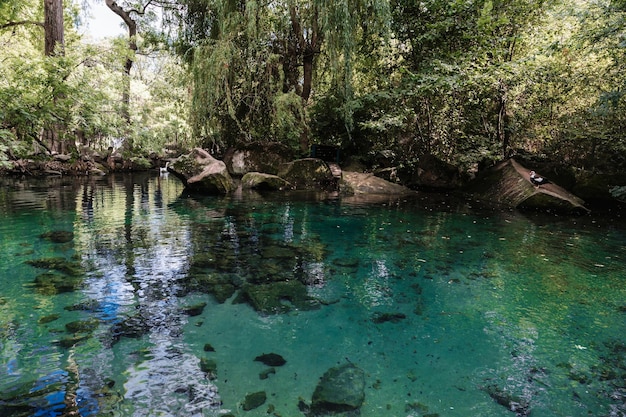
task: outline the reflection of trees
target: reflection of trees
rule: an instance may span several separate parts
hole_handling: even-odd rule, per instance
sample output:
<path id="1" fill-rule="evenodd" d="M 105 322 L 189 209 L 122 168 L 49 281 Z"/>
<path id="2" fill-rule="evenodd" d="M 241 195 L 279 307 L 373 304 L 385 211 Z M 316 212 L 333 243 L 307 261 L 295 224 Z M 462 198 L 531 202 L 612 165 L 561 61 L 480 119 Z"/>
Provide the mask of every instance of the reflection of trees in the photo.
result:
<path id="1" fill-rule="evenodd" d="M 85 187 L 76 203 L 83 214 L 82 221 L 77 223 L 76 232 L 81 254 L 85 262 L 92 265 L 93 273 L 88 277 L 86 294 L 97 302 L 95 312 L 110 330 L 103 335 L 106 346 L 136 338 L 140 345 L 147 343 L 148 354 L 141 357 L 139 367 L 133 362 L 139 358 L 124 354 L 124 349 L 103 350 L 98 353 L 98 363 L 126 367 L 126 397 L 132 397 L 137 406 L 136 415 L 152 415 L 153 411 L 163 407 L 162 396 L 180 388 L 185 401 L 168 405 L 174 413 L 181 412 L 185 402 L 188 407 L 204 407 L 214 405 L 216 398 L 214 390 L 204 378 L 195 357 L 180 346 L 179 338 L 186 320 L 181 312 L 180 281 L 188 268 L 189 246 L 189 233 L 187 221 L 167 208 L 167 203 L 175 201 L 181 189 L 176 182 L 169 183 L 144 175 L 126 175 L 120 178 L 112 177 Z M 148 374 L 161 381 L 163 385 L 145 383 Z M 191 401 L 183 392 L 193 386 L 195 400 Z M 117 376 L 121 372 L 110 372 Z"/>

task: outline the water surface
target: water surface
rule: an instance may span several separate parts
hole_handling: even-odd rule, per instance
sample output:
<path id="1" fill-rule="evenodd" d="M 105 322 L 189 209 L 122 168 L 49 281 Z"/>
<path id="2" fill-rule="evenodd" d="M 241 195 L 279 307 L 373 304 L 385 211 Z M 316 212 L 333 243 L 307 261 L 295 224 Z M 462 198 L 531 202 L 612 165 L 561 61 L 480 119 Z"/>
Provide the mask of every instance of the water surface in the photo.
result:
<path id="1" fill-rule="evenodd" d="M 626 412 L 626 228 L 622 222 L 596 215 L 577 217 L 487 211 L 465 201 L 452 202 L 423 195 L 409 199 L 342 199 L 300 194 L 246 194 L 202 198 L 186 196 L 177 179 L 156 174 L 82 179 L 3 179 L 0 198 L 0 416 L 59 416 L 77 412 L 84 416 L 242 416 L 301 416 L 322 374 L 332 367 L 352 362 L 366 373 L 366 389 L 360 416 L 623 416 Z M 254 359 L 263 353 L 279 353 L 287 362 L 273 369 Z M 245 395 L 261 391 L 267 394 L 265 405 L 244 411 Z M 521 404 L 524 408 L 511 412 L 511 405 Z M 282 292 L 271 292 L 277 282 Z"/>

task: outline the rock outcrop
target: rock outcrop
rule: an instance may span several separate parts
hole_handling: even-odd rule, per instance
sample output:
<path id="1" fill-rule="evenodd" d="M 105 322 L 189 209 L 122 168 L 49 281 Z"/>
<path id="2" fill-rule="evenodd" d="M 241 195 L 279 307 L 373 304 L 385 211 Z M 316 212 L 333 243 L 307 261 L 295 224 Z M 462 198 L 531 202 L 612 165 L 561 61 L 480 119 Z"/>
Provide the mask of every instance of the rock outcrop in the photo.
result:
<path id="1" fill-rule="evenodd" d="M 522 166 L 514 160 L 510 159 L 497 165 L 487 173 L 473 181 L 468 189 L 481 200 L 513 208 L 527 209 L 550 210 L 574 214 L 581 214 L 589 211 L 585 206 L 583 200 L 558 185 L 551 182 L 538 186 L 532 184 L 529 177 L 530 170 Z"/>
<path id="2" fill-rule="evenodd" d="M 251 172 L 261 172 L 276 175 L 281 164 L 286 163 L 294 159 L 295 155 L 287 146 L 279 143 L 265 143 L 253 142 L 255 143 L 242 144 L 228 150 L 224 156 L 223 160 L 227 167 L 230 174 L 234 176 L 241 176 Z"/>
<path id="3" fill-rule="evenodd" d="M 383 179 L 368 173 L 348 172 L 344 171 L 342 175 L 342 179 L 340 183 L 340 189 L 342 194 L 351 195 L 368 194 L 391 195 L 402 195 L 414 193 L 415 192 L 406 187 Z"/>
<path id="4" fill-rule="evenodd" d="M 242 178 L 242 188 L 247 189 L 253 189 L 263 191 L 267 191 L 287 190 L 295 188 L 292 184 L 282 178 L 275 175 L 257 172 L 247 172 Z"/>
<path id="5" fill-rule="evenodd" d="M 337 190 L 338 186 L 338 178 L 335 177 L 328 163 L 320 159 L 314 158 L 305 158 L 289 162 L 281 165 L 277 176 L 279 176 L 295 186 L 298 190 L 307 189 L 311 189 L 331 191 Z"/>
<path id="6" fill-rule="evenodd" d="M 224 163 L 211 156 L 206 150 L 199 148 L 195 148 L 189 154 L 181 156 L 173 161 L 168 167 L 168 171 L 180 179 L 189 191 L 197 192 L 207 194 L 227 194 L 235 189 L 235 185 Z"/>

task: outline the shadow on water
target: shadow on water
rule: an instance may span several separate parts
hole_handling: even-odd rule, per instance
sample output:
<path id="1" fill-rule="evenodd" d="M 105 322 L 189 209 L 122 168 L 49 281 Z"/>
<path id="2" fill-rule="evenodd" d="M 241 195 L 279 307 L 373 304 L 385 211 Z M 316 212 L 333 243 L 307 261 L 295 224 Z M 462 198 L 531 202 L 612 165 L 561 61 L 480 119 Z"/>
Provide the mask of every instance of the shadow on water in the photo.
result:
<path id="1" fill-rule="evenodd" d="M 321 377 L 351 365 L 363 372 L 365 383 L 352 393 L 365 401 L 352 406 L 364 417 L 384 415 L 405 416 L 624 415 L 625 375 L 624 275 L 625 228 L 621 222 L 590 216 L 576 218 L 483 208 L 477 202 L 451 195 L 418 193 L 412 197 L 364 196 L 346 198 L 328 194 L 243 192 L 225 197 L 188 196 L 177 180 L 156 173 L 75 179 L 4 179 L 0 199 L 0 243 L 4 256 L 0 262 L 0 414 L 14 416 L 47 415 L 187 416 L 248 415 L 310 415 L 321 406 L 312 398 Z M 256 358 L 281 358 L 269 364 Z"/>

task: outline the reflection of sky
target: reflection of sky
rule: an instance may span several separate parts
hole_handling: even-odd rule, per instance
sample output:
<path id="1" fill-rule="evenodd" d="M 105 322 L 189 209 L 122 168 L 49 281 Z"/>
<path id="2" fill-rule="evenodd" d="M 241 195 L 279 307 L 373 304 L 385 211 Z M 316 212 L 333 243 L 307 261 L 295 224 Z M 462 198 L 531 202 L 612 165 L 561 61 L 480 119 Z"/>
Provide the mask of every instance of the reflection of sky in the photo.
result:
<path id="1" fill-rule="evenodd" d="M 141 359 L 131 359 L 117 348 L 101 352 L 96 360 L 102 365 L 122 366 L 126 379 L 124 385 L 126 398 L 145 411 L 146 416 L 158 414 L 168 415 L 181 412 L 182 402 L 174 400 L 169 404 L 164 404 L 163 397 L 171 398 L 172 390 L 193 388 L 194 401 L 184 394 L 186 408 L 205 407 L 215 403 L 216 393 L 214 386 L 207 381 L 198 364 L 198 358 L 186 352 L 179 339 L 187 319 L 181 312 L 182 301 L 178 297 L 179 281 L 185 274 L 190 256 L 191 240 L 190 225 L 167 207 L 179 194 L 167 192 L 167 183 L 146 182 L 140 185 L 114 183 L 112 188 L 102 188 L 81 193 L 78 202 L 83 216 L 75 228 L 77 251 L 91 272 L 86 284 L 85 292 L 90 299 L 99 301 L 95 309 L 108 327 L 134 315 L 148 330 L 148 334 L 139 341 L 145 354 Z M 129 340 L 122 338 L 120 345 Z"/>

